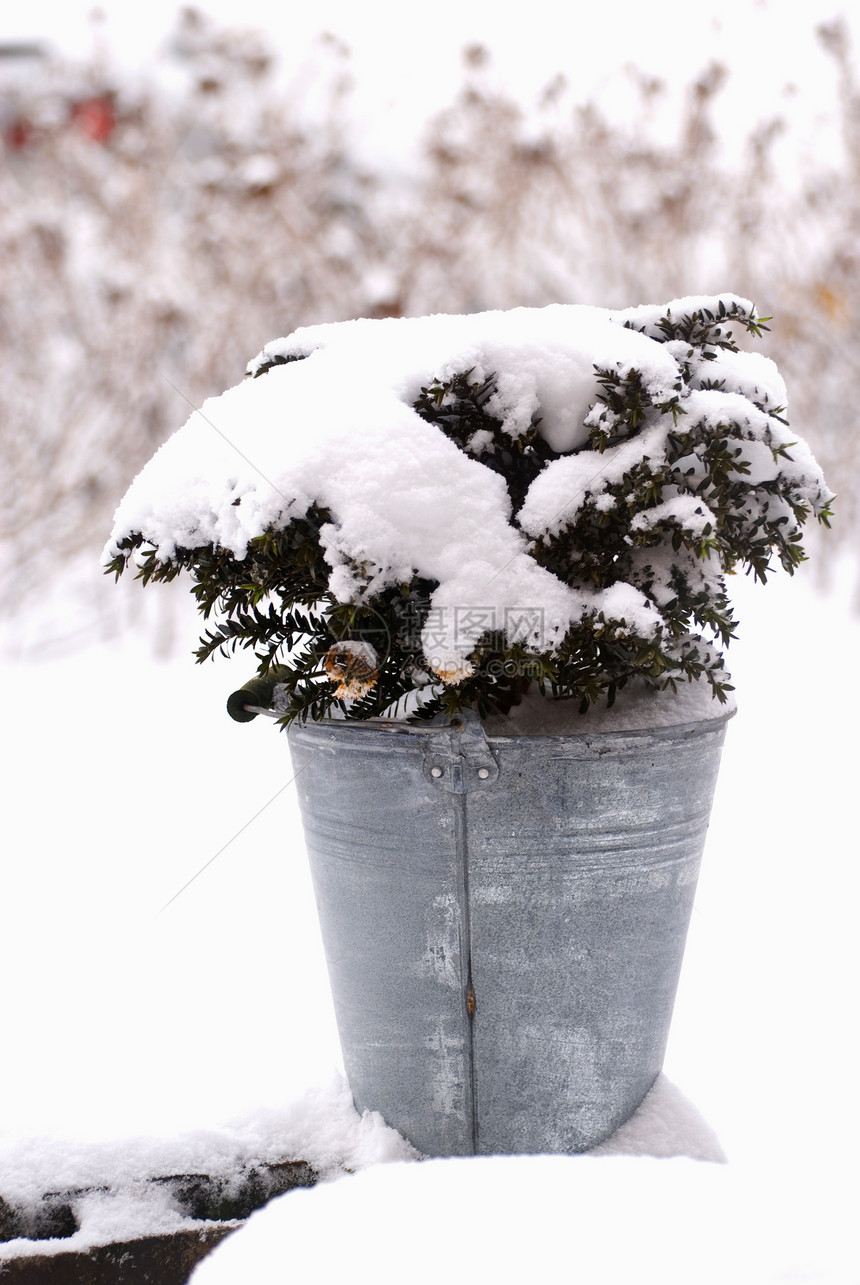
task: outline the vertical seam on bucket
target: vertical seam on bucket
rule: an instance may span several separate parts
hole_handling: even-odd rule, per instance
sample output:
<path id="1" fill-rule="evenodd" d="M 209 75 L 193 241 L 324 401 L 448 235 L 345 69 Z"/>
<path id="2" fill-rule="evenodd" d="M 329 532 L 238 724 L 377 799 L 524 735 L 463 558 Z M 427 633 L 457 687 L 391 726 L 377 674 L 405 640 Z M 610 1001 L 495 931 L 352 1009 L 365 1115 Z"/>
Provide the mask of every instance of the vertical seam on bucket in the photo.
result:
<path id="1" fill-rule="evenodd" d="M 461 935 L 461 967 L 463 978 L 462 1000 L 465 1036 L 466 1080 L 465 1090 L 467 1126 L 471 1141 L 472 1154 L 478 1155 L 478 1127 L 475 1060 L 474 1051 L 474 996 L 472 974 L 470 882 L 469 877 L 467 811 L 467 793 L 451 795 L 455 803 L 457 856 L 459 864 L 459 888 Z"/>

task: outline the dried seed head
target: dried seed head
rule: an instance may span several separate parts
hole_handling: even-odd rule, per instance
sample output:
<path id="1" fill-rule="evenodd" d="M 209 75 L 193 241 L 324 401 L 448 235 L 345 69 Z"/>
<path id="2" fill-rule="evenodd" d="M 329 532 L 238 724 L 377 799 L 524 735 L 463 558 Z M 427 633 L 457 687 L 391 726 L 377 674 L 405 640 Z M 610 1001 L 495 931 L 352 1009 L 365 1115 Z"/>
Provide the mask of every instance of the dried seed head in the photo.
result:
<path id="1" fill-rule="evenodd" d="M 469 661 L 465 659 L 452 667 L 441 669 L 434 669 L 434 671 L 445 685 L 455 685 L 463 681 L 472 675 L 475 671 L 474 665 Z"/>
<path id="2" fill-rule="evenodd" d="M 324 665 L 330 681 L 339 684 L 334 695 L 339 699 L 359 699 L 368 693 L 376 684 L 378 677 L 378 657 L 372 646 L 365 642 L 348 640 L 334 645 L 325 653 Z"/>

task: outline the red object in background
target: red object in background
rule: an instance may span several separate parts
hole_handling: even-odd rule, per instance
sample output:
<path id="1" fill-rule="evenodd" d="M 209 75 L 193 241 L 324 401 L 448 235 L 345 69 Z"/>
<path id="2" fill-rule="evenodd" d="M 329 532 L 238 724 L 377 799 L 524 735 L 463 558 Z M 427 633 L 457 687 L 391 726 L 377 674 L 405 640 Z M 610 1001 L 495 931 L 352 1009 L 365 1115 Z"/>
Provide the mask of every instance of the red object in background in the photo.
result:
<path id="1" fill-rule="evenodd" d="M 100 95 L 73 104 L 71 108 L 71 118 L 81 131 L 95 142 L 104 143 L 111 137 L 116 124 L 116 120 L 113 103 L 108 95 Z"/>
<path id="2" fill-rule="evenodd" d="M 9 125 L 3 132 L 3 141 L 6 148 L 10 151 L 20 151 L 27 147 L 33 138 L 33 129 L 29 122 L 23 117 L 19 117 Z"/>

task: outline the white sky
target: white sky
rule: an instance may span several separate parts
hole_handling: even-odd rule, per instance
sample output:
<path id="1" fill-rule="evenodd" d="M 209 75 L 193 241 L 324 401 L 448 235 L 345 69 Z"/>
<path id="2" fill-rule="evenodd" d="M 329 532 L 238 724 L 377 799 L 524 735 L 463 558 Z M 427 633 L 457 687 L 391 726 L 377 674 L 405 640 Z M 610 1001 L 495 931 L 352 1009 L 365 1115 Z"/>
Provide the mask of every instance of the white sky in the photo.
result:
<path id="1" fill-rule="evenodd" d="M 633 110 L 633 99 L 623 91 L 625 65 L 634 62 L 643 70 L 683 85 L 715 58 L 732 67 L 732 81 L 721 96 L 717 125 L 728 142 L 751 120 L 786 111 L 809 139 L 818 133 L 834 102 L 834 71 L 814 37 L 815 25 L 843 13 L 853 26 L 859 0 L 792 0 L 724 0 L 718 10 L 678 0 L 649 5 L 632 0 L 604 0 L 599 4 L 560 4 L 560 0 L 530 0 L 527 5 L 507 10 L 496 0 L 436 0 L 432 8 L 380 0 L 326 0 L 312 5 L 294 0 L 209 0 L 200 7 L 224 24 L 254 26 L 267 31 L 288 78 L 305 85 L 313 76 L 315 39 L 325 30 L 337 36 L 351 49 L 355 115 L 370 151 L 397 155 L 414 138 L 428 112 L 446 105 L 461 82 L 460 49 L 475 40 L 492 47 L 495 80 L 529 101 L 559 72 L 564 72 L 578 98 L 596 94 L 621 117 Z M 37 0 L 13 10 L 8 4 L 0 20 L 0 39 L 46 37 L 65 52 L 80 56 L 94 48 L 88 4 L 58 0 Z M 178 7 L 176 0 L 149 0 L 144 4 L 107 0 L 102 5 L 109 48 L 128 67 L 145 65 L 162 44 Z M 666 106 L 669 128 L 674 115 L 671 99 Z"/>

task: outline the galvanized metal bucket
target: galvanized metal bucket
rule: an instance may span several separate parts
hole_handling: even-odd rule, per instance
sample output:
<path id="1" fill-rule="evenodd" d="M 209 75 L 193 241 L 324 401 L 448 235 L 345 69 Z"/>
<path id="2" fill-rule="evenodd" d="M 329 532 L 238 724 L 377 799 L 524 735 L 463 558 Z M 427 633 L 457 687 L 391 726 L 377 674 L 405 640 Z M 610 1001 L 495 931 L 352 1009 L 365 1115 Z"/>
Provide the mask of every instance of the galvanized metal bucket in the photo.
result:
<path id="1" fill-rule="evenodd" d="M 377 1110 L 425 1155 L 576 1153 L 603 1141 L 637 1109 L 661 1069 L 727 718 L 648 731 L 560 736 L 487 736 L 474 714 L 443 726 L 327 722 L 291 727 L 289 736 L 347 1076 L 357 1108 Z"/>

